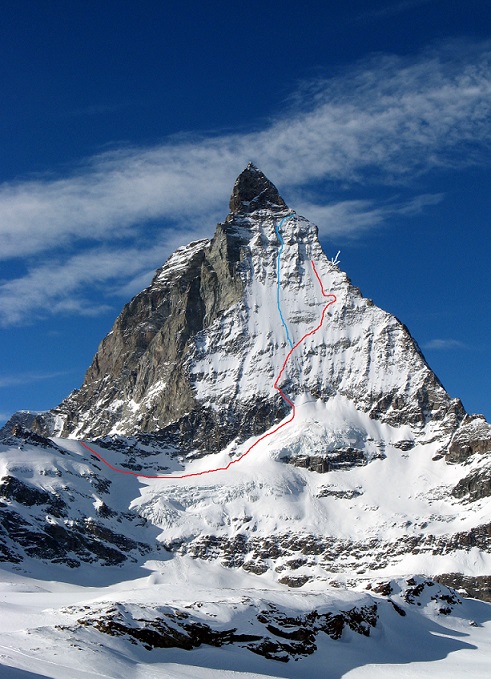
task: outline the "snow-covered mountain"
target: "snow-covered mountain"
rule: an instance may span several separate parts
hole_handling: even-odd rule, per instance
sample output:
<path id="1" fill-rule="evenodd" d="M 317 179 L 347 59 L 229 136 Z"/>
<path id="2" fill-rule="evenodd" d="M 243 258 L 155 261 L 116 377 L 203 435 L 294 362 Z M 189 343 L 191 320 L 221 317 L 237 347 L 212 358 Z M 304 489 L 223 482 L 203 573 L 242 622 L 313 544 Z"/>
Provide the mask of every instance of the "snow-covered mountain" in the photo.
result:
<path id="1" fill-rule="evenodd" d="M 8 587 L 33 589 L 32 578 L 114 587 L 91 596 L 60 598 L 60 603 L 47 631 L 36 627 L 35 642 L 86 644 L 89 667 L 97 667 L 96 644 L 124 656 L 133 643 L 164 656 L 155 648 L 238 647 L 237 656 L 220 650 L 199 665 L 264 672 L 264 665 L 243 659 L 251 653 L 278 661 L 347 652 L 335 669 L 357 667 L 357 656 L 371 647 L 373 662 L 397 662 L 397 652 L 384 656 L 382 636 L 400 649 L 403 636 L 418 633 L 424 646 L 437 628 L 451 636 L 469 632 L 470 612 L 485 626 L 490 606 L 463 602 L 447 585 L 465 594 L 491 601 L 491 426 L 480 416 L 468 415 L 459 400 L 449 398 L 405 326 L 365 298 L 321 248 L 315 226 L 286 206 L 272 183 L 252 164 L 236 180 L 227 217 L 210 239 L 179 248 L 157 272 L 150 286 L 126 305 L 97 352 L 81 386 L 52 411 L 43 414 L 17 413 L 0 433 L 1 549 Z M 278 676 L 315 676 L 315 662 L 307 663 Z M 408 661 L 444 658 L 443 647 L 426 657 L 405 650 Z M 127 665 L 141 662 L 129 653 L 118 676 L 130 676 Z M 356 641 L 350 651 L 338 644 L 353 635 L 373 642 Z M 9 644 L 32 654 L 14 633 Z M 115 587 L 120 579 L 139 583 L 131 597 L 131 585 Z M 176 654 L 161 662 L 183 662 Z M 479 626 L 472 640 L 481 647 Z M 157 586 L 159 605 L 151 596 Z"/>
<path id="2" fill-rule="evenodd" d="M 466 416 L 460 401 L 450 399 L 408 332 L 399 321 L 367 300 L 321 249 L 315 226 L 288 208 L 271 182 L 252 164 L 237 178 L 230 203 L 230 213 L 223 224 L 219 224 L 211 241 L 199 241 L 176 251 L 156 274 L 150 286 L 126 305 L 107 337 L 103 340 L 81 387 L 54 410 L 44 432 L 71 438 L 164 431 L 169 427 L 182 433 L 184 450 L 200 455 L 221 451 L 229 442 L 262 432 L 289 413 L 290 407 L 273 385 L 291 346 L 318 325 L 326 300 L 321 290 L 336 297 L 319 331 L 307 338 L 294 352 L 279 384 L 290 398 L 326 403 L 341 396 L 376 421 L 412 428 L 400 434 L 412 442 L 439 440 L 445 453 L 451 437 Z"/>

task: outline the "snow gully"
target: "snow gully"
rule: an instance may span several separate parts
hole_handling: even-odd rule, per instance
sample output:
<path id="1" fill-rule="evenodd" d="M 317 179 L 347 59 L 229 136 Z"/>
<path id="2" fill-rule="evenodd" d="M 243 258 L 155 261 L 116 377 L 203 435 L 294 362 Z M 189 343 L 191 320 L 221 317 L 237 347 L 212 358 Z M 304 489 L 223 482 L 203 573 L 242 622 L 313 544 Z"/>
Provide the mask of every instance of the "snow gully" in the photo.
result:
<path id="1" fill-rule="evenodd" d="M 275 226 L 275 231 L 280 242 L 280 247 L 277 256 L 277 304 L 280 317 L 286 332 L 287 340 L 292 348 L 294 345 L 290 337 L 288 328 L 282 312 L 281 305 L 281 258 L 284 248 L 284 241 L 280 231 L 281 228 L 284 223 L 291 218 L 294 217 L 294 212 L 281 219 L 278 225 Z"/>

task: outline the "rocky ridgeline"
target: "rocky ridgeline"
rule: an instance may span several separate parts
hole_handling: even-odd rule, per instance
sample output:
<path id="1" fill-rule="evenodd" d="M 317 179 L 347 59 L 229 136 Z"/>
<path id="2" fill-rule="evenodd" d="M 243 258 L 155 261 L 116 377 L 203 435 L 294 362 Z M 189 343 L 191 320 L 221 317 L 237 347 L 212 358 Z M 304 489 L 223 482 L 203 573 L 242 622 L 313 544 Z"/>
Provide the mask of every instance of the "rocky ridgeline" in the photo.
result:
<path id="1" fill-rule="evenodd" d="M 111 479 L 105 477 L 95 458 L 92 464 L 81 464 L 78 456 L 36 433 L 25 430 L 17 424 L 11 436 L 4 439 L 0 447 L 4 459 L 8 450 L 7 472 L 0 477 L 0 561 L 22 565 L 31 560 L 77 568 L 84 564 L 111 566 L 137 562 L 156 548 L 142 528 L 146 522 L 138 515 L 113 504 L 117 497 L 111 495 Z"/>

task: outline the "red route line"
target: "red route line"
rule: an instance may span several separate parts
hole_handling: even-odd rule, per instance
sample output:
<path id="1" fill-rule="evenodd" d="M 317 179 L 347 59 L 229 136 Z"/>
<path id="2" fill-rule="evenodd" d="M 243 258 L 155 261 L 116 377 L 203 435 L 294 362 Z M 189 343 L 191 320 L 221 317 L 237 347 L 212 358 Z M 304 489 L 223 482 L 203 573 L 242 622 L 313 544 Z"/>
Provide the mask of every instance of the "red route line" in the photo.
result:
<path id="1" fill-rule="evenodd" d="M 112 470 L 119 473 L 142 478 L 153 479 L 182 479 L 200 476 L 211 473 L 222 471 L 226 471 L 234 464 L 238 463 L 245 457 L 263 440 L 275 434 L 281 429 L 293 421 L 296 414 L 296 409 L 295 405 L 284 393 L 278 385 L 288 362 L 293 353 L 308 337 L 313 335 L 322 327 L 327 309 L 336 302 L 337 298 L 333 293 L 326 293 L 316 268 L 313 260 L 311 260 L 311 264 L 316 277 L 320 285 L 323 296 L 333 298 L 324 306 L 319 324 L 312 330 L 304 335 L 289 351 L 274 383 L 274 387 L 280 394 L 283 399 L 291 406 L 292 410 L 290 418 L 279 425 L 272 431 L 268 432 L 255 441 L 247 450 L 238 457 L 232 460 L 225 466 L 207 470 L 179 475 L 148 475 L 117 468 L 110 464 L 103 456 L 81 441 L 80 444 L 97 457 L 102 462 Z"/>

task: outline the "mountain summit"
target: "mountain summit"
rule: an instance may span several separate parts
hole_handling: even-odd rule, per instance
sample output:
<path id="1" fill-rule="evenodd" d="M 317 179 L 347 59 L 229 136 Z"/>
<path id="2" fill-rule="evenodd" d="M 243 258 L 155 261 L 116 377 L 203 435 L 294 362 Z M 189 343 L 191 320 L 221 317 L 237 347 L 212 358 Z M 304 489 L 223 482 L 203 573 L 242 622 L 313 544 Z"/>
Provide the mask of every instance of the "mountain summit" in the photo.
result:
<path id="1" fill-rule="evenodd" d="M 235 183 L 229 205 L 230 209 L 232 213 L 242 212 L 247 213 L 251 213 L 259 209 L 264 209 L 285 208 L 286 205 L 275 186 L 253 163 L 249 163 L 246 169 L 240 174 Z"/>

